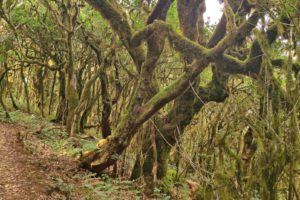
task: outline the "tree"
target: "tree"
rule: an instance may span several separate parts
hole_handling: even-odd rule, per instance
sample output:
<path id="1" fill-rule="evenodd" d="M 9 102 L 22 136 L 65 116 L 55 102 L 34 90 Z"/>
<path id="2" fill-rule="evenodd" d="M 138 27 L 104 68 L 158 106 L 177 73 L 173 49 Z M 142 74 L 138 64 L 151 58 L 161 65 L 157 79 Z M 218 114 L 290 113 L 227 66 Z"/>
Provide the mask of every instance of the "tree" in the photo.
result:
<path id="1" fill-rule="evenodd" d="M 214 33 L 206 47 L 193 41 L 204 42 L 197 33 L 202 32 L 201 22 L 197 17 L 201 18 L 203 13 L 202 2 L 198 1 L 177 1 L 180 25 L 185 37 L 180 35 L 169 25 L 160 21 L 150 20 L 158 11 L 156 19 L 161 15 L 165 16 L 169 5 L 166 1 L 158 1 L 157 5 L 148 18 L 148 25 L 134 35 L 129 25 L 116 3 L 104 1 L 86 1 L 100 12 L 103 17 L 109 21 L 113 30 L 117 33 L 136 64 L 139 75 L 139 84 L 130 107 L 125 111 L 121 121 L 111 136 L 104 141 L 99 142 L 99 148 L 94 151 L 84 154 L 82 162 L 83 166 L 96 172 L 100 172 L 115 162 L 128 145 L 139 127 L 165 105 L 178 97 L 170 114 L 167 122 L 158 122 L 162 120 L 154 117 L 159 130 L 167 138 L 174 145 L 174 140 L 179 124 L 179 133 L 183 132 L 184 128 L 190 121 L 193 115 L 194 109 L 191 105 L 195 96 L 192 90 L 193 84 L 197 85 L 197 76 L 211 63 L 215 63 L 213 80 L 209 86 L 215 89 L 215 94 L 207 88 L 203 88 L 199 96 L 204 97 L 205 101 L 215 100 L 222 101 L 226 98 L 226 87 L 227 73 L 235 74 L 239 73 L 255 78 L 259 75 L 263 59 L 259 55 L 264 53 L 262 39 L 256 34 L 257 39 L 253 41 L 248 56 L 244 55 L 247 59 L 242 61 L 232 56 L 229 49 L 233 52 L 235 47 L 244 46 L 247 36 L 251 36 L 252 30 L 257 33 L 256 25 L 260 19 L 264 18 L 266 12 L 265 8 L 274 6 L 272 2 L 259 1 L 253 4 L 246 1 L 241 2 L 235 1 L 224 1 L 224 14 Z M 157 90 L 154 75 L 155 63 L 161 54 L 166 37 L 174 49 L 187 61 L 183 75 L 163 90 Z M 278 24 L 269 23 L 265 41 L 271 45 L 279 35 L 279 28 Z M 160 137 L 157 133 L 158 152 L 162 155 L 167 156 L 170 149 L 165 152 L 163 148 L 164 142 L 159 142 Z M 147 56 L 143 58 L 140 47 L 143 41 L 147 41 Z M 274 11 L 280 22 L 290 24 L 289 19 L 281 17 L 281 13 Z M 158 163 L 164 163 L 168 157 L 161 157 Z M 137 61 L 144 59 L 143 64 Z M 246 14 L 250 17 L 245 18 Z M 198 109 L 202 107 L 198 105 Z"/>

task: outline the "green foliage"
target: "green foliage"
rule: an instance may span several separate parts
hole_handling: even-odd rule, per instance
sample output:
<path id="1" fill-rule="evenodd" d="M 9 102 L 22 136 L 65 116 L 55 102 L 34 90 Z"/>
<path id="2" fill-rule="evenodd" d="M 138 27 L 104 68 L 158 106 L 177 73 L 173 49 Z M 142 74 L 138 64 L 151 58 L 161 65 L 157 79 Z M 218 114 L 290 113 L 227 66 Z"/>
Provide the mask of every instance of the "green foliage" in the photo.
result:
<path id="1" fill-rule="evenodd" d="M 66 182 L 60 178 L 58 177 L 52 177 L 51 183 L 48 189 L 48 193 L 50 194 L 54 193 L 58 193 L 62 194 L 65 198 L 70 199 L 74 198 L 73 197 L 73 195 L 72 195 L 74 191 L 75 190 L 74 185 L 72 185 Z"/>
<path id="2" fill-rule="evenodd" d="M 170 8 L 167 15 L 167 22 L 170 24 L 172 24 L 173 28 L 178 31 L 179 31 L 180 27 L 179 26 L 179 22 L 177 10 L 177 4 L 175 3 L 173 3 Z"/>
<path id="3" fill-rule="evenodd" d="M 27 114 L 17 110 L 18 111 L 11 111 L 10 114 L 10 119 L 5 118 L 3 117 L 4 113 L 4 112 L 1 108 L 0 113 L 0 121 L 3 122 L 14 123 L 19 124 L 23 126 L 29 126 L 33 128 L 38 128 L 42 126 L 49 125 L 50 123 L 46 120 L 39 116 L 33 115 L 35 114 L 29 115 Z"/>
<path id="4" fill-rule="evenodd" d="M 90 200 L 105 199 L 109 199 L 116 200 L 122 197 L 122 199 L 127 200 L 135 199 L 138 200 L 142 199 L 142 195 L 141 192 L 133 187 L 133 183 L 129 181 L 123 181 L 113 180 L 106 176 L 102 175 L 102 179 L 96 179 L 94 178 L 90 179 L 85 177 L 82 189 L 85 190 L 86 196 L 85 198 Z"/>
<path id="5" fill-rule="evenodd" d="M 177 178 L 177 174 L 176 169 L 169 168 L 167 172 L 167 174 L 163 181 L 161 183 L 161 187 L 162 191 L 167 192 L 168 192 L 170 188 L 173 188 L 176 184 L 178 180 Z"/>
<path id="6" fill-rule="evenodd" d="M 108 30 L 109 26 L 109 25 L 106 20 L 103 19 L 99 13 L 94 10 L 88 5 L 83 8 L 82 12 L 80 12 L 79 16 L 80 20 L 84 23 L 86 29 L 90 31 L 94 31 L 97 35 L 102 34 L 103 32 Z"/>
<path id="7" fill-rule="evenodd" d="M 154 189 L 154 195 L 158 196 L 161 199 L 167 199 L 165 200 L 177 198 L 178 199 L 189 199 L 189 189 L 188 189 L 186 184 L 184 184 L 184 180 L 179 179 L 178 176 L 177 170 L 173 167 L 175 166 L 170 166 L 168 169 L 167 174 L 163 180 L 159 182 L 158 186 Z"/>
<path id="8" fill-rule="evenodd" d="M 213 74 L 211 68 L 212 67 L 209 67 L 207 68 L 201 73 L 200 78 L 200 82 L 201 86 L 205 86 L 212 80 L 212 76 Z"/>
<path id="9" fill-rule="evenodd" d="M 29 20 L 26 9 L 25 4 L 21 3 L 23 4 L 18 5 L 15 9 L 14 7 L 14 12 L 12 14 L 12 18 L 14 23 L 17 24 L 24 24 L 28 22 Z"/>

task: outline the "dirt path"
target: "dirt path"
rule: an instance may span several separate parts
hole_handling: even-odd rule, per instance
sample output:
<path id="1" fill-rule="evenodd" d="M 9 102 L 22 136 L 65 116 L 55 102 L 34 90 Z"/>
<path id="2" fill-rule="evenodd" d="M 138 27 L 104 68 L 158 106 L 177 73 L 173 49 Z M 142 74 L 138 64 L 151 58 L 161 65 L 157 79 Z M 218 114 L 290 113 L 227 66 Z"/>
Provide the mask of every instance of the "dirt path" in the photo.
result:
<path id="1" fill-rule="evenodd" d="M 41 168 L 36 165 L 38 158 L 25 150 L 22 144 L 18 141 L 17 137 L 18 133 L 22 131 L 26 131 L 25 128 L 12 124 L 6 124 L 0 123 L 0 200 L 38 200 L 47 199 L 47 177 L 44 176 L 48 173 Z"/>

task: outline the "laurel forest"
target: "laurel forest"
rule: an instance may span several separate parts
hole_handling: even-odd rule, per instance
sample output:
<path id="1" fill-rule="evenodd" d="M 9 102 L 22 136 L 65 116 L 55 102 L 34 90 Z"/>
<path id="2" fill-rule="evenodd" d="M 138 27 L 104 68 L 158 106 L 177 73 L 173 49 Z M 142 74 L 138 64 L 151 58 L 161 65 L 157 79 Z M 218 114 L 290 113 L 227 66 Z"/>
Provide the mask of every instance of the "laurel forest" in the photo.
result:
<path id="1" fill-rule="evenodd" d="M 139 184 L 143 198 L 172 199 L 227 199 L 300 200 L 300 0 L 218 0 L 222 15 L 216 23 L 210 18 L 205 17 L 207 5 L 212 0 L 9 0 L 0 0 L 0 87 L 1 121 L 16 124 L 34 116 L 39 119 L 34 124 L 29 120 L 26 125 L 40 128 L 32 134 L 59 154 L 63 154 L 76 162 L 79 169 L 89 171 L 95 180 L 104 176 L 113 180 L 120 179 Z"/>

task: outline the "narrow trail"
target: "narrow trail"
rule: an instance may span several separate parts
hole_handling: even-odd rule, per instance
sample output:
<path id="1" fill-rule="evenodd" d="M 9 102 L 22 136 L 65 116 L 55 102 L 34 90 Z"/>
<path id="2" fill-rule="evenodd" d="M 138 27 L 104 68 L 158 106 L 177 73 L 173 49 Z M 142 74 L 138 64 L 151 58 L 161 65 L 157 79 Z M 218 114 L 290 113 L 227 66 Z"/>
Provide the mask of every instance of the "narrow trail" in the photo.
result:
<path id="1" fill-rule="evenodd" d="M 47 199 L 47 176 L 46 178 L 47 171 L 37 166 L 38 158 L 25 150 L 23 146 L 18 140 L 18 134 L 22 131 L 27 130 L 25 128 L 14 124 L 10 124 L 0 123 L 0 200 L 40 200 Z"/>

